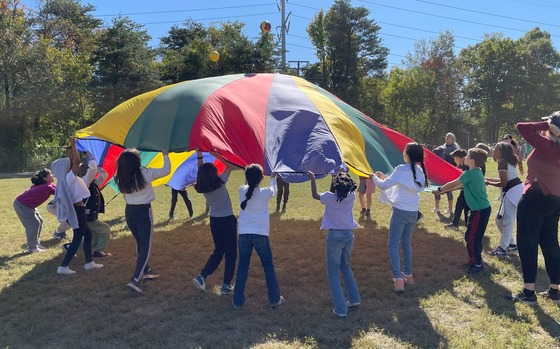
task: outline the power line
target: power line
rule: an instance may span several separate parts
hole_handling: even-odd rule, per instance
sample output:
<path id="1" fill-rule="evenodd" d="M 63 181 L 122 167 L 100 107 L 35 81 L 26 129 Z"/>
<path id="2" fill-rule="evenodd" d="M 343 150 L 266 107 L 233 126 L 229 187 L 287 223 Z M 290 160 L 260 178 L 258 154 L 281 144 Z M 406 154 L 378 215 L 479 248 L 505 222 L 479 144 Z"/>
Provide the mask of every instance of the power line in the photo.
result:
<path id="1" fill-rule="evenodd" d="M 536 21 L 527 20 L 519 18 L 512 17 L 496 14 L 480 11 L 462 8 L 448 5 L 441 4 L 429 1 L 423 0 L 416 0 L 416 1 L 433 5 L 438 6 L 455 9 L 463 11 L 475 13 L 482 14 L 490 16 L 502 18 L 514 20 L 531 23 L 544 25 L 556 27 L 560 27 L 560 25 L 553 24 L 540 22 Z"/>
<path id="2" fill-rule="evenodd" d="M 259 16 L 276 14 L 278 13 L 274 12 L 272 13 L 262 13 L 252 14 L 242 15 L 238 15 L 234 17 L 230 16 L 218 17 L 206 18 L 196 19 L 196 21 L 210 21 L 215 20 L 228 19 L 244 17 L 248 17 Z M 146 23 L 137 23 L 143 25 L 164 24 L 174 23 L 181 22 L 185 21 L 185 19 L 181 19 L 183 20 L 169 21 L 150 22 Z"/>
<path id="3" fill-rule="evenodd" d="M 493 27 L 503 29 L 520 32 L 526 32 L 526 30 L 519 29 L 501 26 L 497 25 L 493 25 L 479 22 L 462 19 L 446 16 L 439 15 L 413 10 L 406 9 L 393 6 L 376 3 L 371 1 L 363 0 L 358 0 L 358 1 L 374 5 L 398 10 L 408 12 L 430 16 L 434 17 L 447 19 L 452 20 L 468 23 L 480 25 L 489 27 Z M 554 35 L 551 34 L 551 37 L 560 37 L 560 36 Z"/>
<path id="4" fill-rule="evenodd" d="M 275 5 L 275 3 L 262 3 L 264 4 L 247 5 L 243 5 L 223 7 L 208 8 L 194 9 L 179 10 L 157 11 L 143 12 L 123 14 L 116 14 L 96 15 L 93 17 L 105 17 L 126 16 L 142 15 L 161 14 L 169 13 L 186 12 L 209 11 L 219 10 L 234 9 L 252 7 L 259 7 L 266 6 Z"/>

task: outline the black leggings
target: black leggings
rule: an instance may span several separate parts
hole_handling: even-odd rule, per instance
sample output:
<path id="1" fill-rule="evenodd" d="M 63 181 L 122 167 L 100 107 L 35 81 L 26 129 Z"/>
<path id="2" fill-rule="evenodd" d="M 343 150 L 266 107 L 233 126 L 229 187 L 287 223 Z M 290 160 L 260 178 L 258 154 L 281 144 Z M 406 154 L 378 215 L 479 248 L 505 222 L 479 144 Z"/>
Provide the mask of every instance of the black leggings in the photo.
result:
<path id="1" fill-rule="evenodd" d="M 466 225 L 468 221 L 468 214 L 470 210 L 466 202 L 463 189 L 462 191 L 461 189 L 459 196 L 457 198 L 455 207 L 453 220 L 452 222 L 455 226 L 459 226 L 459 222 L 462 214 L 464 211 L 464 220 Z"/>
<path id="2" fill-rule="evenodd" d="M 186 189 L 184 190 L 177 190 L 172 188 L 171 199 L 171 205 L 169 213 L 170 216 L 174 215 L 174 213 L 176 205 L 178 198 L 178 193 L 182 197 L 188 210 L 189 214 L 189 216 L 193 217 L 193 209 L 192 204 L 188 196 Z"/>
<path id="3" fill-rule="evenodd" d="M 133 276 L 134 281 L 139 282 L 141 281 L 144 273 L 149 270 L 148 260 L 149 260 L 152 238 L 153 221 L 151 205 L 149 204 L 133 205 L 127 204 L 125 210 L 125 215 L 127 224 L 136 241 L 137 246 L 136 247 L 137 260 Z"/>
<path id="4" fill-rule="evenodd" d="M 214 243 L 214 251 L 209 257 L 205 265 L 200 273 L 205 279 L 216 270 L 224 257 L 225 257 L 223 284 L 230 285 L 234 275 L 237 256 L 237 219 L 233 214 L 231 216 L 221 217 L 210 217 L 210 228 Z"/>
<path id="5" fill-rule="evenodd" d="M 558 239 L 558 223 L 560 215 L 560 197 L 552 195 L 544 196 L 539 188 L 533 184 L 533 185 L 522 197 L 518 205 L 517 214 L 517 240 L 523 275 L 524 283 L 535 283 L 538 264 L 538 247 L 540 246 L 544 257 L 546 270 L 551 284 L 560 284 L 560 249 Z"/>
<path id="6" fill-rule="evenodd" d="M 76 253 L 83 239 L 83 247 L 86 264 L 92 261 L 92 236 L 91 232 L 87 226 L 86 221 L 86 210 L 85 206 L 74 206 L 75 211 L 78 219 L 79 226 L 77 229 L 73 229 L 73 238 L 68 248 L 65 256 L 61 265 L 62 267 L 67 267 Z"/>

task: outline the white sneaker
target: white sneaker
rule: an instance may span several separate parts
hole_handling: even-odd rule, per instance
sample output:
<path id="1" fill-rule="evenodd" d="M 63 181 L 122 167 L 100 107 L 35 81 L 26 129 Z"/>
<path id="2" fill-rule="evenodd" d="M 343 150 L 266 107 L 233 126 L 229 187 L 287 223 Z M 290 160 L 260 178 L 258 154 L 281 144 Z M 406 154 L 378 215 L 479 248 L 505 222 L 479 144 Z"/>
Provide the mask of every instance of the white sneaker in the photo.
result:
<path id="1" fill-rule="evenodd" d="M 66 275 L 71 275 L 77 273 L 73 270 L 72 270 L 68 267 L 59 266 L 57 270 L 58 275 L 59 274 Z"/>
<path id="2" fill-rule="evenodd" d="M 447 209 L 442 213 L 447 214 L 453 215 L 453 211 L 452 210 L 448 208 L 449 209 Z"/>
<path id="3" fill-rule="evenodd" d="M 103 268 L 104 265 L 102 264 L 94 263 L 96 262 L 92 261 L 91 262 L 84 264 L 84 269 L 87 270 L 91 270 Z"/>
<path id="4" fill-rule="evenodd" d="M 440 212 L 440 209 L 435 207 L 430 211 L 432 212 L 436 212 L 434 213 Z"/>
<path id="5" fill-rule="evenodd" d="M 39 252 L 45 252 L 46 250 L 47 249 L 40 245 L 39 244 L 36 248 L 32 249 L 28 249 L 27 251 L 28 253 Z"/>

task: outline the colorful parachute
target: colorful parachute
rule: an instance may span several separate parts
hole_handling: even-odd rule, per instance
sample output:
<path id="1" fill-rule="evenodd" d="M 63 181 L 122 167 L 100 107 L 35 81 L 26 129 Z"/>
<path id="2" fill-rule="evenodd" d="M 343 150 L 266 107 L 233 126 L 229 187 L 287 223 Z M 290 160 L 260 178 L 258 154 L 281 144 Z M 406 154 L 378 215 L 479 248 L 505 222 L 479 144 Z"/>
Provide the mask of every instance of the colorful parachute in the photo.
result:
<path id="1" fill-rule="evenodd" d="M 80 142 L 107 142 L 112 145 L 105 146 L 110 161 L 115 161 L 113 146 L 139 148 L 149 160 L 158 161 L 156 153 L 165 148 L 184 160 L 176 161 L 187 168 L 189 152 L 196 148 L 206 151 L 215 151 L 229 161 L 242 167 L 250 163 L 260 163 L 268 174 L 273 170 L 290 182 L 299 182 L 307 179 L 306 172 L 311 171 L 323 176 L 344 165 L 359 175 L 367 175 L 377 171 L 388 173 L 403 162 L 402 153 L 405 145 L 412 140 L 378 123 L 323 89 L 299 77 L 277 74 L 237 74 L 187 81 L 163 87 L 128 100 L 115 108 L 94 124 L 77 132 Z M 456 179 L 461 172 L 430 152 L 426 152 L 426 164 L 430 180 L 441 183 Z M 175 165 L 174 170 L 182 169 L 180 165 Z M 171 178 L 178 175 L 175 170 Z M 160 184 L 170 180 L 165 178 Z"/>

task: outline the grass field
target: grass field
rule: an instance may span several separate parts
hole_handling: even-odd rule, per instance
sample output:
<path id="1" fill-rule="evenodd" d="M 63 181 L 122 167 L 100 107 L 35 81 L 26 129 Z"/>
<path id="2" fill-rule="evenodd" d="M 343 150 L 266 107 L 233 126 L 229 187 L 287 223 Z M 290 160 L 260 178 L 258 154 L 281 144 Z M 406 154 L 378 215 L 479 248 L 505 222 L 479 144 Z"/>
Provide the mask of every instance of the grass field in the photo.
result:
<path id="1" fill-rule="evenodd" d="M 520 263 L 516 255 L 504 258 L 483 256 L 488 267 L 484 274 L 468 277 L 461 266 L 468 259 L 462 233 L 442 228 L 450 219 L 430 212 L 434 202 L 432 194 L 422 193 L 421 208 L 426 217 L 416 228 L 413 239 L 415 286 L 410 286 L 402 296 L 393 292 L 386 243 L 391 207 L 377 203 L 378 193 L 374 194 L 373 220 L 359 220 L 361 228 L 355 231 L 355 245 L 351 263 L 363 300 L 359 307 L 350 311 L 346 319 L 334 318 L 325 269 L 325 233 L 319 230 L 322 205 L 311 198 L 309 182 L 291 185 L 291 194 L 287 212 L 283 214 L 272 213 L 270 238 L 281 291 L 287 302 L 276 310 L 269 307 L 264 276 L 258 258 L 254 254 L 247 285 L 245 306 L 238 310 L 231 307 L 231 296 L 220 296 L 217 291 L 221 283 L 222 265 L 207 281 L 210 292 L 199 292 L 190 281 L 201 269 L 213 247 L 207 217 L 203 216 L 204 202 L 202 196 L 189 189 L 196 218 L 189 221 L 182 201 L 178 203 L 175 222 L 167 221 L 171 190 L 165 187 L 156 187 L 156 200 L 153 204 L 155 227 L 151 264 L 162 276 L 158 279 L 145 282 L 143 296 L 134 297 L 125 286 L 131 276 L 135 259 L 135 243 L 124 223 L 124 202 L 121 195 L 110 202 L 102 219 L 112 225 L 112 238 L 107 249 L 114 256 L 99 262 L 105 265 L 104 269 L 86 272 L 81 266 L 84 262 L 81 251 L 69 266 L 78 272 L 70 277 L 55 274 L 63 257 L 60 242 L 50 237 L 57 224 L 44 205 L 39 209 L 45 221 L 41 240 L 48 252 L 24 254 L 25 233 L 12 207 L 13 199 L 31 184 L 27 178 L 1 179 L 0 228 L 0 348 L 361 348 L 560 348 L 560 307 L 542 299 L 536 307 L 505 301 L 504 295 L 521 288 Z M 236 215 L 239 211 L 237 188 L 242 183 L 242 171 L 234 171 L 228 186 Z M 484 241 L 485 250 L 495 247 L 499 237 L 492 217 Z M 536 289 L 546 290 L 548 282 L 541 258 Z M 488 193 L 496 213 L 498 191 L 492 187 Z M 328 181 L 319 180 L 319 191 L 328 190 Z M 488 174 L 496 173 L 496 164 L 488 162 Z M 106 199 L 110 200 L 114 193 L 108 188 L 105 192 Z M 358 220 L 359 204 L 355 204 L 355 215 Z M 270 202 L 271 213 L 275 204 Z"/>

